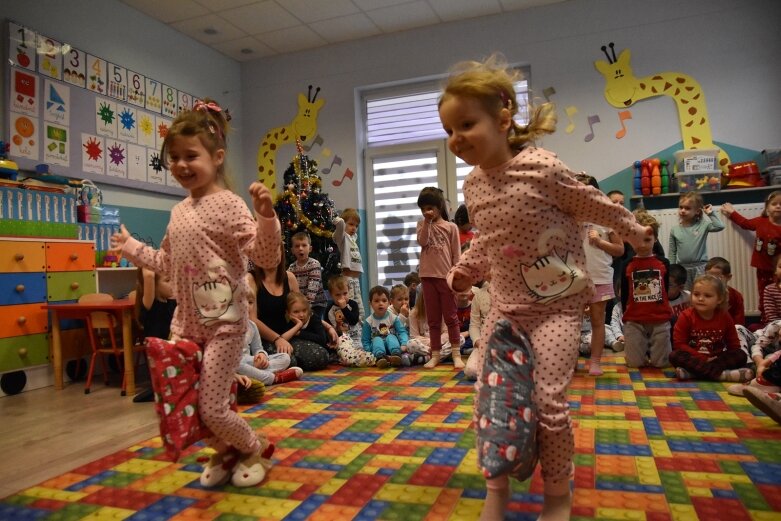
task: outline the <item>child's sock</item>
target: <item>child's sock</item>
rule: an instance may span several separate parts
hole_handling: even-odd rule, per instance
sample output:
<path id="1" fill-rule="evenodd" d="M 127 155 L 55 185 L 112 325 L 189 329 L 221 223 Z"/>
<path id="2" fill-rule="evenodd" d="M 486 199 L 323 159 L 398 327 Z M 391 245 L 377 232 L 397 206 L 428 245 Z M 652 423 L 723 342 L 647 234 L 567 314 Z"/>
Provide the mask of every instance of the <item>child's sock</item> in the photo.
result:
<path id="1" fill-rule="evenodd" d="M 499 478 L 488 480 L 486 486 L 486 496 L 482 512 L 480 517 L 480 521 L 503 521 L 510 495 L 508 476 L 504 476 Z"/>
<path id="2" fill-rule="evenodd" d="M 688 380 L 692 378 L 691 374 L 688 371 L 681 367 L 677 367 L 676 369 L 675 367 L 675 373 L 676 377 L 680 380 Z"/>
<path id="3" fill-rule="evenodd" d="M 740 368 L 738 369 L 726 370 L 721 373 L 720 377 L 720 381 L 739 382 L 746 382 L 752 379 L 754 375 L 752 370 L 749 368 Z"/>
<path id="4" fill-rule="evenodd" d="M 589 374 L 591 376 L 601 376 L 603 373 L 600 363 L 600 358 L 592 357 L 590 361 Z"/>
<path id="5" fill-rule="evenodd" d="M 430 369 L 435 367 L 439 364 L 441 360 L 441 356 L 440 351 L 432 351 L 431 358 L 429 361 L 424 364 L 424 368 Z"/>
<path id="6" fill-rule="evenodd" d="M 542 511 L 537 521 L 569 521 L 571 513 L 572 494 L 569 491 L 567 494 L 559 496 L 548 495 L 544 495 L 544 502 Z"/>
<path id="7" fill-rule="evenodd" d="M 453 364 L 455 369 L 462 369 L 465 367 L 465 363 L 463 361 L 460 353 L 455 351 L 454 350 L 452 354 Z"/>
<path id="8" fill-rule="evenodd" d="M 275 372 L 273 384 L 278 384 L 293 381 L 300 379 L 303 373 L 302 369 L 298 367 L 292 367 L 276 373 Z"/>

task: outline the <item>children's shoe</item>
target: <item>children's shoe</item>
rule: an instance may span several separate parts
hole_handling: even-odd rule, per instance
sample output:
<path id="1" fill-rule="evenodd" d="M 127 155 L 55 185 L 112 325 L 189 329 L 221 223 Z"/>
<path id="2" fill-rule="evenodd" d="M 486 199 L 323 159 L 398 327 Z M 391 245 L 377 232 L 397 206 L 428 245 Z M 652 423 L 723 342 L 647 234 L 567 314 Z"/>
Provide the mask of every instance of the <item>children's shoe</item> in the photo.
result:
<path id="1" fill-rule="evenodd" d="M 238 453 L 232 450 L 224 453 L 215 453 L 210 456 L 209 461 L 205 464 L 200 477 L 200 482 L 201 486 L 208 488 L 219 486 L 225 484 L 231 476 L 238 461 Z"/>
<path id="2" fill-rule="evenodd" d="M 273 384 L 279 384 L 288 382 L 298 380 L 302 377 L 303 373 L 302 369 L 298 367 L 292 367 L 275 373 Z"/>
<path id="3" fill-rule="evenodd" d="M 611 345 L 611 349 L 615 352 L 623 352 L 625 349 L 625 342 L 622 340 L 617 340 Z"/>
<path id="4" fill-rule="evenodd" d="M 274 445 L 272 443 L 261 452 L 257 452 L 250 455 L 245 455 L 239 458 L 238 463 L 233 472 L 231 481 L 234 486 L 239 487 L 247 487 L 254 486 L 262 482 L 266 475 L 267 470 L 271 467 L 270 457 L 274 451 Z"/>
<path id="5" fill-rule="evenodd" d="M 390 355 L 386 358 L 388 358 L 389 365 L 393 367 L 398 367 L 402 365 L 402 359 L 400 356 L 394 355 Z"/>
<path id="6" fill-rule="evenodd" d="M 588 371 L 589 376 L 599 376 L 603 375 L 603 371 L 601 367 L 600 362 L 595 360 L 591 360 L 589 367 L 589 373 Z"/>
<path id="7" fill-rule="evenodd" d="M 376 367 L 383 369 L 390 367 L 390 363 L 387 359 L 383 357 L 376 360 Z"/>
<path id="8" fill-rule="evenodd" d="M 408 353 L 403 353 L 401 356 L 401 360 L 402 366 L 407 367 L 411 367 L 412 363 L 411 359 Z"/>
<path id="9" fill-rule="evenodd" d="M 744 396 L 756 407 L 775 421 L 776 423 L 781 424 L 781 396 L 777 393 L 767 393 L 761 390 L 751 386 L 746 386 L 744 390 Z"/>
<path id="10" fill-rule="evenodd" d="M 691 374 L 688 371 L 681 367 L 677 367 L 676 369 L 675 367 L 675 374 L 677 379 L 682 380 L 688 380 L 692 378 Z"/>

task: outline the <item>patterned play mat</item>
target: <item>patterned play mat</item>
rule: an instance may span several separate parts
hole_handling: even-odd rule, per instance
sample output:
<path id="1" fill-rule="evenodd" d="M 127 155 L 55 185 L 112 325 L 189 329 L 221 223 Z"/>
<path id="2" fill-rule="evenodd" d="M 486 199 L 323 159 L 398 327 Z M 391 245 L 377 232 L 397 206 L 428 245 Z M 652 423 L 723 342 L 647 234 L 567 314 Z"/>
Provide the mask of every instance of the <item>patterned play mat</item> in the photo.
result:
<path id="1" fill-rule="evenodd" d="M 0 500 L 0 520 L 176 520 L 183 521 L 306 520 L 370 520 L 429 521 L 478 519 L 484 495 L 484 481 L 476 470 L 473 432 L 470 428 L 473 386 L 446 364 L 433 371 L 416 368 L 393 371 L 339 368 L 305 375 L 305 379 L 268 390 L 261 404 L 242 409 L 249 422 L 276 442 L 275 466 L 260 487 L 241 489 L 229 486 L 207 491 L 198 484 L 203 447 L 193 447 L 176 465 L 163 459 L 160 438 L 151 439 Z M 582 366 L 571 387 L 570 400 L 576 427 L 576 468 L 573 519 L 669 521 L 702 520 L 758 521 L 781 520 L 781 428 L 742 398 L 728 396 L 724 383 L 678 382 L 658 370 L 628 370 L 619 356 L 605 363 L 605 375 L 595 379 L 584 375 Z M 528 483 L 514 483 L 508 520 L 535 520 L 542 506 L 542 483 L 538 471 Z"/>

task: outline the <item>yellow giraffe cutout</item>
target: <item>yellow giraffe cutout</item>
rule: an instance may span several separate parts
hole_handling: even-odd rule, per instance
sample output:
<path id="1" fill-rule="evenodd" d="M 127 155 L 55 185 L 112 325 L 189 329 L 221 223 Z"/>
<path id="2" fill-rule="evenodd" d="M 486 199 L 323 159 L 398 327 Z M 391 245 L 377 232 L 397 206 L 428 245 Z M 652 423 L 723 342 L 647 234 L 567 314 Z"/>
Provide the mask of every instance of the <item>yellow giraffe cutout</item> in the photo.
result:
<path id="1" fill-rule="evenodd" d="M 290 124 L 270 130 L 263 140 L 258 151 L 257 158 L 258 179 L 274 194 L 276 190 L 276 172 L 275 165 L 277 149 L 282 145 L 297 139 L 303 143 L 316 134 L 317 128 L 317 119 L 319 111 L 325 103 L 324 99 L 316 100 L 320 88 L 318 87 L 312 96 L 312 85 L 309 85 L 308 93 L 306 97 L 302 94 L 298 94 L 298 112 Z"/>
<path id="2" fill-rule="evenodd" d="M 630 63 L 630 49 L 624 49 L 616 60 L 613 42 L 608 45 L 612 53 L 612 59 L 605 46 L 600 47 L 609 60 L 594 62 L 595 67 L 604 77 L 606 81 L 604 95 L 609 104 L 618 108 L 626 108 L 643 99 L 659 96 L 667 96 L 672 98 L 677 108 L 684 149 L 719 149 L 717 163 L 726 178 L 730 161 L 729 156 L 713 143 L 704 92 L 697 81 L 690 76 L 679 72 L 664 72 L 650 76 L 638 78 L 634 76 Z"/>

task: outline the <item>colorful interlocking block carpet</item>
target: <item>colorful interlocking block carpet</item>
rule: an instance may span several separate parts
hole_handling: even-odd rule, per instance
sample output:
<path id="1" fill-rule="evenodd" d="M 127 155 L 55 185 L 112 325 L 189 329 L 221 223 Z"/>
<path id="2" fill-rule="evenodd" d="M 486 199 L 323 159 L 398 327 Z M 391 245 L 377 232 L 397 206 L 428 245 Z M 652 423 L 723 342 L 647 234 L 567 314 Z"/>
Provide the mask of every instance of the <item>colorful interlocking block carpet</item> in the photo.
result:
<path id="1" fill-rule="evenodd" d="M 245 490 L 229 486 L 207 491 L 198 484 L 204 447 L 193 447 L 178 464 L 164 460 L 159 438 L 153 438 L 0 501 L 0 520 L 39 520 L 285 520 L 372 520 L 429 521 L 478 519 L 484 495 L 484 482 L 476 469 L 473 431 L 470 426 L 473 388 L 451 365 L 432 371 L 417 368 L 392 371 L 338 368 L 304 376 L 304 380 L 268 390 L 262 404 L 243 409 L 246 419 L 276 442 L 275 464 L 263 485 Z M 781 520 L 781 427 L 752 407 L 745 399 L 729 396 L 723 383 L 677 382 L 659 370 L 628 370 L 616 356 L 602 378 L 585 377 L 582 366 L 571 387 L 571 407 L 576 426 L 576 465 L 573 519 L 669 521 L 701 520 L 762 521 Z M 528 483 L 514 483 L 508 520 L 535 520 L 542 506 L 542 483 L 538 471 Z"/>

